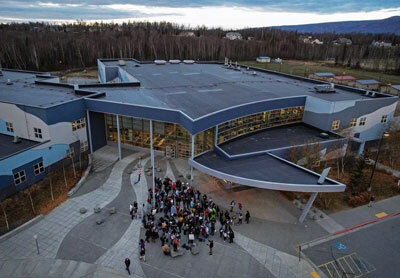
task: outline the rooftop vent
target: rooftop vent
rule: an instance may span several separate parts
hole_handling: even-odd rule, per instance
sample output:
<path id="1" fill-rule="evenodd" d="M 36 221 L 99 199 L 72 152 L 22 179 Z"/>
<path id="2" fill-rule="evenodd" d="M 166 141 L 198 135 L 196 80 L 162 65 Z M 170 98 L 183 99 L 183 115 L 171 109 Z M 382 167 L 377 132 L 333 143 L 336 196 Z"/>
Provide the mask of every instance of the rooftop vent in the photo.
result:
<path id="1" fill-rule="evenodd" d="M 366 91 L 364 95 L 367 96 L 372 97 L 376 97 L 376 93 L 372 91 Z"/>
<path id="2" fill-rule="evenodd" d="M 193 60 L 183 60 L 183 63 L 188 64 L 193 64 L 196 62 Z"/>
<path id="3" fill-rule="evenodd" d="M 334 93 L 335 91 L 334 86 L 331 85 L 333 84 L 325 84 L 321 85 L 318 85 L 314 87 L 315 91 L 319 93 Z"/>
<path id="4" fill-rule="evenodd" d="M 257 73 L 258 72 L 254 71 L 253 70 L 252 75 L 256 76 L 254 75 L 257 75 Z"/>
<path id="5" fill-rule="evenodd" d="M 157 65 L 165 65 L 166 63 L 166 61 L 164 60 L 156 60 L 153 62 Z"/>
<path id="6" fill-rule="evenodd" d="M 169 60 L 169 63 L 172 64 L 178 64 L 182 62 L 179 60 Z"/>
<path id="7" fill-rule="evenodd" d="M 118 61 L 119 65 L 122 66 L 126 66 L 126 64 L 125 60 L 122 60 L 122 59 Z"/>
<path id="8" fill-rule="evenodd" d="M 324 138 L 322 139 L 326 139 L 329 138 L 329 134 L 324 132 L 321 132 L 319 135 L 319 137 Z"/>
<path id="9" fill-rule="evenodd" d="M 14 83 L 10 80 L 12 79 L 7 79 L 6 85 L 7 83 L 7 85 L 11 85 Z"/>
<path id="10" fill-rule="evenodd" d="M 21 142 L 21 141 L 18 136 L 15 135 L 13 141 L 14 144 L 17 144 Z"/>

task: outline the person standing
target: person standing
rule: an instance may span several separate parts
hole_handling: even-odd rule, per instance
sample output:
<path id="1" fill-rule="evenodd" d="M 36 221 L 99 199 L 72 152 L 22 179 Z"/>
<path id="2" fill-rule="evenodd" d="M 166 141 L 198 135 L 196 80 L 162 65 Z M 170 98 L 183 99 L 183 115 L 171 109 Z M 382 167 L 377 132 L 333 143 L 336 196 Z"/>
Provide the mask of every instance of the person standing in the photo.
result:
<path id="1" fill-rule="evenodd" d="M 131 275 L 130 269 L 129 266 L 130 268 L 130 263 L 131 263 L 129 258 L 126 258 L 125 261 L 126 269 L 129 275 Z"/>
<path id="2" fill-rule="evenodd" d="M 235 206 L 235 202 L 233 199 L 230 204 L 231 209 L 230 210 L 232 213 Z"/>
<path id="3" fill-rule="evenodd" d="M 245 217 L 246 223 L 249 224 L 250 215 L 249 211 L 247 211 Z"/>
<path id="4" fill-rule="evenodd" d="M 242 223 L 243 216 L 242 213 L 240 213 L 238 218 L 239 220 L 238 221 L 238 225 L 241 225 Z"/>
<path id="5" fill-rule="evenodd" d="M 368 203 L 368 207 L 372 207 L 375 201 L 375 199 L 374 195 L 371 195 L 369 205 Z"/>
<path id="6" fill-rule="evenodd" d="M 209 255 L 212 255 L 212 251 L 213 247 L 214 243 L 213 245 L 213 240 L 209 240 Z"/>

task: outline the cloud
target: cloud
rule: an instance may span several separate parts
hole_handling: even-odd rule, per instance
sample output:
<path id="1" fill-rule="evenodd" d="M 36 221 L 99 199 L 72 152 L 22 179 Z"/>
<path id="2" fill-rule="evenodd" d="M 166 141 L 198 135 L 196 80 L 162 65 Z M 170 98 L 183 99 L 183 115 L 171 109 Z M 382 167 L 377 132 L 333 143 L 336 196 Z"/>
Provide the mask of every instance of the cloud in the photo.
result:
<path id="1" fill-rule="evenodd" d="M 45 2 L 23 1 L 0 1 L 0 20 L 7 21 L 64 21 L 81 19 L 86 20 L 115 20 L 128 18 L 137 19 L 147 18 L 157 16 L 165 16 L 180 15 L 175 13 L 162 13 L 164 12 L 150 14 L 145 12 L 143 9 L 129 9 L 131 10 L 116 9 L 112 8 L 112 5 L 106 5 L 83 3 L 79 1 L 59 1 Z"/>
<path id="2" fill-rule="evenodd" d="M 399 0 L 386 0 L 382 1 L 374 0 L 328 0 L 324 1 L 320 0 L 282 0 L 278 1 L 274 0 L 134 0 L 136 1 L 128 0 L 43 0 L 42 3 L 63 4 L 61 5 L 71 4 L 80 5 L 81 7 L 119 5 L 125 4 L 155 7 L 170 7 L 177 8 L 223 6 L 237 6 L 261 9 L 265 11 L 307 12 L 327 13 L 371 11 L 394 8 L 400 7 Z M 30 1 L 26 0 L 5 1 L 0 0 L 0 7 L 2 3 L 14 4 L 18 6 L 23 5 L 37 5 L 41 1 L 35 0 Z"/>
<path id="3" fill-rule="evenodd" d="M 129 20 L 152 21 L 168 21 L 193 26 L 204 25 L 212 27 L 234 28 L 302 24 L 309 23 L 354 20 L 380 19 L 395 15 L 400 15 L 400 4 L 398 0 L 387 0 L 383 1 L 373 0 L 282 0 L 278 1 L 274 0 L 134 0 L 32 0 L 0 0 L 0 22 L 19 21 L 73 21 L 79 19 L 87 21 L 109 21 L 113 20 L 118 23 Z"/>

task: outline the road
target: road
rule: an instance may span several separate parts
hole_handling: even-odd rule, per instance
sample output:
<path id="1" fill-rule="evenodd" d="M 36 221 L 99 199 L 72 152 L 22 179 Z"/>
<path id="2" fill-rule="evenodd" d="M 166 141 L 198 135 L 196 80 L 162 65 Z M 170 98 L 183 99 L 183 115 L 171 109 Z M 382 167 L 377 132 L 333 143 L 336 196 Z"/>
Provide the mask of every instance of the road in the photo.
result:
<path id="1" fill-rule="evenodd" d="M 323 242 L 308 248 L 302 252 L 329 277 L 375 277 L 379 278 L 388 277 L 400 277 L 400 266 L 399 262 L 400 254 L 400 216 L 396 216 L 391 218 L 343 235 L 336 238 L 332 237 Z"/>

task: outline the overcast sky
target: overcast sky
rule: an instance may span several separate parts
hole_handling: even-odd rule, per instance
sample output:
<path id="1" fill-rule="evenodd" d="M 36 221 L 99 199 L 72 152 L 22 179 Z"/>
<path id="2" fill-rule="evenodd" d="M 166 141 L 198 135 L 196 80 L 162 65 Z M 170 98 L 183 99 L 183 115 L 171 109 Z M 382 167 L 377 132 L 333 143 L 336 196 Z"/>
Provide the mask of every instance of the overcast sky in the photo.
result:
<path id="1" fill-rule="evenodd" d="M 134 1 L 122 0 L 47 0 L 40 1 L 33 0 L 0 0 L 0 22 L 7 22 L 16 21 L 20 22 L 37 21 L 60 22 L 80 20 L 91 21 L 113 21 L 119 23 L 126 21 L 168 21 L 192 26 L 205 25 L 209 27 L 222 27 L 226 29 L 234 28 L 286 25 L 339 21 L 377 19 L 381 19 L 400 14 L 400 0 L 394 0 L 222 0 L 138 0 Z"/>

